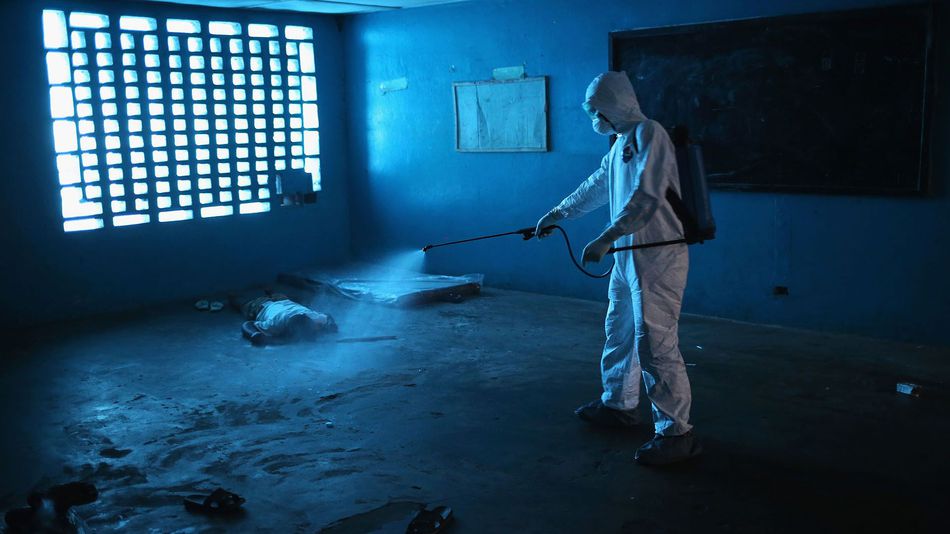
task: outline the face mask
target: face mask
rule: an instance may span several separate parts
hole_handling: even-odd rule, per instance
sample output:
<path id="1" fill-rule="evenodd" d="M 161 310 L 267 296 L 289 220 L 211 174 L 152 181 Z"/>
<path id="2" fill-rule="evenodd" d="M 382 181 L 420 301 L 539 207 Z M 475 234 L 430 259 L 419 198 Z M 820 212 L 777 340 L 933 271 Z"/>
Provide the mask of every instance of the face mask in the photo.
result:
<path id="1" fill-rule="evenodd" d="M 611 135 L 615 133 L 613 126 L 609 122 L 599 116 L 593 119 L 592 124 L 593 130 L 597 133 L 601 135 Z"/>
<path id="2" fill-rule="evenodd" d="M 588 102 L 585 102 L 582 106 L 584 110 L 592 120 L 592 126 L 595 132 L 601 135 L 611 135 L 615 133 L 614 129 L 611 123 Z"/>

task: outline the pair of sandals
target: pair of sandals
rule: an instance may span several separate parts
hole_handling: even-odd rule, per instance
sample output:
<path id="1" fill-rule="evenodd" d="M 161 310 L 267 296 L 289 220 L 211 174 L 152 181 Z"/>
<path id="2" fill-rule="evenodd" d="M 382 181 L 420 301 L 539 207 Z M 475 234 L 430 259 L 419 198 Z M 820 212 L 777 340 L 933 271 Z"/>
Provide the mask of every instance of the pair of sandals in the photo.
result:
<path id="1" fill-rule="evenodd" d="M 221 301 L 203 300 L 205 299 L 195 302 L 194 306 L 196 310 L 201 311 L 206 311 L 217 312 L 223 310 L 224 305 Z"/>

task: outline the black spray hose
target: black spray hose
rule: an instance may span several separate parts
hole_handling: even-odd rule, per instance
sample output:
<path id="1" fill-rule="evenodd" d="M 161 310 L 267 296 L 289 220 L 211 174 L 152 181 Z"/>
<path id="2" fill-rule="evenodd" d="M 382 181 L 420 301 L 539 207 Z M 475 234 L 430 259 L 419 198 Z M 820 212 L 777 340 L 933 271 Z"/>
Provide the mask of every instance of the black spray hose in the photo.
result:
<path id="1" fill-rule="evenodd" d="M 611 274 L 613 267 L 612 265 L 607 271 L 602 274 L 598 274 L 592 273 L 585 269 L 581 263 L 577 261 L 570 240 L 566 231 L 560 226 L 554 225 L 546 228 L 545 230 L 554 229 L 559 230 L 563 237 L 571 260 L 576 268 L 582 273 L 590 278 L 599 279 L 605 278 Z"/>
<path id="2" fill-rule="evenodd" d="M 582 264 L 578 262 L 574 254 L 567 232 L 561 227 L 557 225 L 553 225 L 545 229 L 556 229 L 560 231 L 564 239 L 571 259 L 576 268 L 585 275 L 592 278 L 599 279 L 605 278 L 611 273 L 613 266 L 604 273 L 599 275 L 590 272 L 585 269 Z M 612 254 L 617 252 L 635 250 L 686 243 L 686 239 L 672 240 L 619 247 L 611 247 L 606 254 Z"/>
<path id="3" fill-rule="evenodd" d="M 535 227 L 528 227 L 519 230 L 449 242 L 443 243 L 426 245 L 421 251 L 425 253 L 434 248 L 460 244 L 512 235 L 521 235 L 524 240 L 530 240 L 536 236 Z M 603 279 L 610 275 L 612 267 L 602 274 L 590 273 L 576 258 L 570 240 L 566 231 L 560 225 L 551 225 L 543 230 L 558 230 L 562 235 L 572 262 L 577 269 L 586 276 L 597 279 Z M 611 254 L 616 252 L 649 248 L 685 243 L 685 239 L 673 240 L 620 247 L 611 247 L 606 253 Z"/>

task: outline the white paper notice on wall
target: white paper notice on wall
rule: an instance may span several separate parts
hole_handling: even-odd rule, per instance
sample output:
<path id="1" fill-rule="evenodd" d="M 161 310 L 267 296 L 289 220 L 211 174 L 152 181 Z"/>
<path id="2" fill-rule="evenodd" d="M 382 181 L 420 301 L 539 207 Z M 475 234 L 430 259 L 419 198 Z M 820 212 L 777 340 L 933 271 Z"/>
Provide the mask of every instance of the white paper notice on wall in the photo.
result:
<path id="1" fill-rule="evenodd" d="M 548 150 L 547 103 L 547 77 L 535 77 L 517 80 L 466 82 L 455 83 L 453 87 L 455 98 L 456 130 L 456 149 L 461 152 L 540 152 Z"/>
<path id="2" fill-rule="evenodd" d="M 379 88 L 382 93 L 385 94 L 392 92 L 406 90 L 408 87 L 408 79 L 404 77 L 403 78 L 399 78 L 385 81 L 379 84 Z"/>
<path id="3" fill-rule="evenodd" d="M 493 80 L 513 80 L 526 78 L 525 66 L 513 66 L 511 67 L 502 67 L 493 69 Z"/>

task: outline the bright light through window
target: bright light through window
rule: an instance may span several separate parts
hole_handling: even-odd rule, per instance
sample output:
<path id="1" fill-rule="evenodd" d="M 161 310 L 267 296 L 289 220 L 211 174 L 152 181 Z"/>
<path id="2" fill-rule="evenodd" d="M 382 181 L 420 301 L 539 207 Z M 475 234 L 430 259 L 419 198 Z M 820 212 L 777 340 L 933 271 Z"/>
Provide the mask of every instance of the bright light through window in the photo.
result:
<path id="1" fill-rule="evenodd" d="M 248 24 L 217 20 L 168 19 L 45 10 L 43 20 L 54 149 L 65 232 L 266 212 L 271 210 L 276 185 L 274 177 L 286 169 L 301 169 L 311 175 L 314 191 L 320 190 L 319 129 L 313 34 L 309 27 Z"/>

